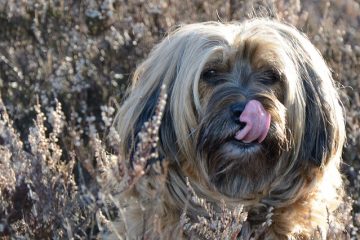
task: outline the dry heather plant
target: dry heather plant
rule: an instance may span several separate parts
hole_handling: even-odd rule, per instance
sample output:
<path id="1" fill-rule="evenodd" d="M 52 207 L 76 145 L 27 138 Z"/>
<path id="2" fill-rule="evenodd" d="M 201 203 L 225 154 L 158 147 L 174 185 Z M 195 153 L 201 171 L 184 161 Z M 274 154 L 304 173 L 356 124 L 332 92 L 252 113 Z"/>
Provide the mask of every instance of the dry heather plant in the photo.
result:
<path id="1" fill-rule="evenodd" d="M 73 171 L 75 161 L 75 157 L 72 153 L 67 163 L 61 161 L 62 150 L 59 144 L 59 138 L 64 126 L 64 118 L 60 103 L 58 101 L 55 108 L 50 109 L 49 114 L 49 121 L 53 130 L 47 134 L 47 129 L 44 124 L 46 118 L 43 112 L 41 112 L 39 103 L 34 107 L 36 112 L 36 118 L 28 136 L 29 147 L 30 151 L 24 151 L 24 144 L 17 133 L 2 101 L 0 101 L 1 120 L 0 124 L 2 129 L 0 137 L 2 142 L 1 149 L 1 162 L 0 175 L 8 177 L 2 177 L 0 182 L 1 200 L 0 208 L 1 224 L 1 234 L 10 235 L 16 237 L 24 236 L 30 238 L 44 238 L 55 235 L 61 237 L 65 237 L 70 230 L 69 226 L 75 226 L 82 223 L 83 219 L 78 215 L 80 207 L 78 199 L 77 188 L 72 171 Z"/>
<path id="2" fill-rule="evenodd" d="M 187 181 L 189 200 L 196 204 L 200 206 L 204 209 L 208 216 L 198 216 L 197 222 L 193 223 L 188 217 L 185 208 L 181 216 L 180 222 L 184 231 L 190 236 L 193 231 L 199 236 L 205 239 L 236 239 L 242 228 L 243 223 L 245 222 L 247 217 L 247 213 L 243 211 L 243 206 L 239 206 L 232 210 L 227 208 L 224 202 L 221 203 L 221 207 L 220 214 L 216 211 L 212 205 L 204 199 L 197 196 L 191 185 L 189 181 Z"/>
<path id="3" fill-rule="evenodd" d="M 35 105 L 36 118 L 34 122 L 34 126 L 30 128 L 28 139 L 28 152 L 17 131 L 13 128 L 13 124 L 1 99 L 0 100 L 0 110 L 1 114 L 0 125 L 0 152 L 0 237 L 36 239 L 64 238 L 69 239 L 81 239 L 94 236 L 103 231 L 107 231 L 106 224 L 110 221 L 104 216 L 103 211 L 108 211 L 105 207 L 105 193 L 97 188 L 86 186 L 82 176 L 81 167 L 76 177 L 74 166 L 77 159 L 75 151 L 68 153 L 67 159 L 63 159 L 64 154 L 61 148 L 59 139 L 66 126 L 66 122 L 60 102 L 56 101 L 56 107 L 48 109 L 48 117 L 42 112 L 40 104 Z M 88 169 L 90 173 L 99 180 L 92 182 L 100 184 L 104 181 L 103 176 L 109 176 L 113 167 L 110 156 L 106 154 L 104 146 L 95 132 L 89 140 L 94 147 L 93 153 L 97 166 L 96 170 Z M 87 160 L 82 162 L 85 169 L 88 164 Z"/>

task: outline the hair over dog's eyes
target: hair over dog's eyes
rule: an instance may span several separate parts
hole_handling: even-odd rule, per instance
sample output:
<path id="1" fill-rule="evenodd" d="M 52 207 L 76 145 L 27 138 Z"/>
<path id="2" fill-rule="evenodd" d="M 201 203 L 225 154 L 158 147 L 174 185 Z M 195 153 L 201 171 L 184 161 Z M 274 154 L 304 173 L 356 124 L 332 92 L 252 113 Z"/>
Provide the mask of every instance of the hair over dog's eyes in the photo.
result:
<path id="1" fill-rule="evenodd" d="M 201 78 L 206 82 L 210 84 L 216 85 L 221 83 L 225 81 L 224 77 L 220 74 L 220 72 L 215 69 L 207 69 L 201 74 Z"/>
<path id="2" fill-rule="evenodd" d="M 280 74 L 275 70 L 274 70 L 270 69 L 272 70 L 267 70 L 262 72 L 259 78 L 259 80 L 262 84 L 267 85 L 272 85 L 280 81 Z"/>

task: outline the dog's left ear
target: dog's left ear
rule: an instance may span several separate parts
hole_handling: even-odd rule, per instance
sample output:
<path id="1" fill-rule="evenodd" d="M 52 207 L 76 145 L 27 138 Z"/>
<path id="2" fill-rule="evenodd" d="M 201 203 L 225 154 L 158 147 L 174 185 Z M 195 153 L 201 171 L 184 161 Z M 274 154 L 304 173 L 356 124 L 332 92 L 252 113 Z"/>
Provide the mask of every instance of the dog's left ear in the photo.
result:
<path id="1" fill-rule="evenodd" d="M 342 119 L 337 119 L 335 111 L 342 110 L 338 106 L 339 104 L 337 94 L 330 94 L 336 90 L 328 88 L 330 86 L 333 88 L 332 84 L 327 84 L 328 87 L 323 87 L 324 83 L 321 81 L 329 81 L 329 79 L 323 79 L 314 72 L 312 68 L 314 66 L 307 66 L 304 70 L 303 80 L 303 84 L 305 95 L 305 117 L 303 142 L 300 151 L 300 155 L 301 159 L 307 159 L 312 163 L 318 166 L 325 164 L 333 154 L 333 152 L 339 145 L 339 132 L 338 128 L 341 123 Z"/>
<path id="2" fill-rule="evenodd" d="M 303 48 L 305 55 L 302 59 L 299 70 L 303 87 L 303 92 L 305 103 L 305 116 L 303 141 L 299 152 L 301 159 L 307 159 L 317 166 L 322 166 L 327 164 L 330 159 L 335 157 L 340 158 L 345 136 L 345 128 L 342 105 L 329 69 L 320 54 L 310 42 L 306 40 L 312 47 L 307 46 Z"/>
<path id="3" fill-rule="evenodd" d="M 343 109 L 330 71 L 320 53 L 310 42 L 306 37 L 294 29 L 288 29 L 280 32 L 282 32 L 291 49 L 291 53 L 296 69 L 300 91 L 296 92 L 297 98 L 297 104 L 303 106 L 298 109 L 294 108 L 292 114 L 292 120 L 295 121 L 299 120 L 299 123 L 293 123 L 296 127 L 298 131 L 303 133 L 300 142 L 294 144 L 298 146 L 298 158 L 305 160 L 317 166 L 325 166 L 331 158 L 336 158 L 340 159 L 343 144 L 345 140 L 345 127 Z M 297 84 L 293 82 L 289 84 Z"/>

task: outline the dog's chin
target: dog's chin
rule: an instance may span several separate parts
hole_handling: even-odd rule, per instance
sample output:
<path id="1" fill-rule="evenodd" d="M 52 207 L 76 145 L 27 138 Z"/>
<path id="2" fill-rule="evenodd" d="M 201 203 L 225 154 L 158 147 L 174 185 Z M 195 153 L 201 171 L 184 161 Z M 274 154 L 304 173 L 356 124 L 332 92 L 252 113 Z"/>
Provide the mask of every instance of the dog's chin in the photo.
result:
<path id="1" fill-rule="evenodd" d="M 256 142 L 245 143 L 245 142 L 234 139 L 228 141 L 222 146 L 223 150 L 222 150 L 227 157 L 232 158 L 237 158 L 239 162 L 240 161 L 246 161 L 253 156 L 259 154 L 261 151 L 262 145 Z"/>
<path id="2" fill-rule="evenodd" d="M 274 165 L 274 156 L 272 156 L 266 144 L 255 142 L 247 143 L 233 139 L 229 139 L 228 141 L 224 142 L 209 154 L 207 156 L 209 175 L 211 183 L 216 187 L 219 192 L 229 197 L 246 197 L 248 194 L 256 192 L 261 192 L 272 175 L 273 174 L 271 170 Z"/>

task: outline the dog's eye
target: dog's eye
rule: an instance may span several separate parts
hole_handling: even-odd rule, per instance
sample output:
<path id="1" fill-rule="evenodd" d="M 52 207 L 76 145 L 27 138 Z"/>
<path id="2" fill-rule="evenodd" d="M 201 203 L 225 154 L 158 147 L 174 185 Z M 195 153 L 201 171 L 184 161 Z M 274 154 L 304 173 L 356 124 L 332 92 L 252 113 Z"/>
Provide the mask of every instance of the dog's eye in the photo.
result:
<path id="1" fill-rule="evenodd" d="M 213 69 L 211 69 L 204 71 L 202 74 L 202 78 L 206 80 L 214 77 L 217 75 L 217 71 Z"/>
<path id="2" fill-rule="evenodd" d="M 267 85 L 272 85 L 280 81 L 280 76 L 278 72 L 274 70 L 267 70 L 263 72 L 262 72 L 259 78 L 259 80 L 262 84 Z"/>
<path id="3" fill-rule="evenodd" d="M 206 82 L 210 84 L 216 85 L 225 81 L 225 80 L 217 70 L 213 69 L 209 69 L 209 70 L 204 71 L 201 76 L 202 79 Z"/>

